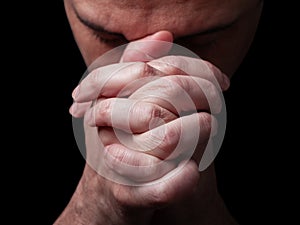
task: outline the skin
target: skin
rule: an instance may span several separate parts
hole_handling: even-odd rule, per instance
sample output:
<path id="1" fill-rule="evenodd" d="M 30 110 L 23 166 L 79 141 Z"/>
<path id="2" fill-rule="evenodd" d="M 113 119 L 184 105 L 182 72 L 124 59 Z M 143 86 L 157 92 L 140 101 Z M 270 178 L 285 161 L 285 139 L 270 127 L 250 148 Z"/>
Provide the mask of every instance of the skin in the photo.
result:
<path id="1" fill-rule="evenodd" d="M 254 36 L 262 6 L 261 2 L 250 0 L 234 0 L 226 1 L 218 0 L 162 1 L 126 0 L 120 1 L 98 0 L 65 0 L 66 12 L 78 46 L 87 65 L 91 65 L 94 60 L 107 51 L 122 44 L 130 43 L 117 62 L 93 70 L 72 93 L 74 103 L 70 109 L 70 113 L 77 118 L 85 115 L 85 122 L 87 161 L 82 177 L 70 202 L 57 220 L 55 224 L 173 224 L 236 224 L 218 193 L 213 164 L 200 173 L 198 167 L 200 160 L 211 134 L 217 131 L 214 120 L 214 114 L 220 113 L 219 94 L 229 88 L 229 79 L 238 67 L 246 53 Z M 187 151 L 189 147 L 181 148 L 179 153 L 173 150 L 178 143 L 180 135 L 188 135 L 180 131 L 185 127 L 192 130 L 198 127 L 202 129 L 194 155 L 176 175 L 166 179 L 167 175 L 179 168 L 174 160 Z M 199 55 L 201 60 L 178 56 L 164 56 L 167 50 L 148 43 L 139 45 L 140 52 L 134 50 L 138 40 L 159 40 L 178 43 L 190 49 Z M 104 171 L 141 183 L 151 181 L 162 181 L 151 185 L 131 186 L 119 184 L 97 174 L 98 159 L 96 153 L 100 147 L 103 151 Z M 190 106 L 178 94 L 178 86 L 184 89 L 191 98 L 198 112 L 180 118 L 179 113 L 190 110 Z M 125 145 L 120 142 L 113 129 L 117 128 L 126 140 L 135 140 Z M 180 108 L 176 110 L 165 101 L 160 101 L 167 98 L 178 100 Z M 105 82 L 108 71 L 118 70 L 109 82 Z M 140 84 L 133 83 L 137 78 L 148 77 L 150 81 Z M 96 31 L 91 28 L 91 23 L 101 27 L 108 31 Z M 123 165 L 142 166 L 138 172 Z M 167 159 L 163 167 L 157 169 L 154 165 Z M 89 133 L 95 126 L 98 130 L 96 136 Z M 103 146 L 92 145 L 98 140 L 102 140 Z M 208 106 L 208 100 L 214 102 L 213 108 Z M 90 102 L 96 99 L 95 104 L 90 108 Z M 123 97 L 121 91 L 125 86 L 126 90 Z M 127 108 L 131 109 L 125 114 L 122 110 Z M 162 125 L 154 121 L 165 121 Z M 158 76 L 157 82 L 151 77 Z M 188 140 L 182 146 L 188 146 Z M 123 118 L 122 114 L 130 115 Z M 222 28 L 212 32 L 217 27 Z M 150 94 L 155 92 L 155 98 Z"/>
<path id="2" fill-rule="evenodd" d="M 211 62 L 215 65 L 222 69 L 223 72 L 231 76 L 237 68 L 247 51 L 253 38 L 257 25 L 261 11 L 261 6 L 260 1 L 242 0 L 232 0 L 228 1 L 216 0 L 211 1 L 205 0 L 197 1 L 193 0 L 187 1 L 177 1 L 173 0 L 163 1 L 131 1 L 123 1 L 113 2 L 109 0 L 65 0 L 66 11 L 79 48 L 87 65 L 90 65 L 97 57 L 113 47 L 146 37 L 146 36 L 162 30 L 168 30 L 174 35 L 175 42 L 190 49 L 202 58 Z M 75 9 L 78 15 L 82 18 L 103 27 L 108 31 L 122 34 L 123 38 L 102 32 L 97 35 L 106 41 L 100 41 L 95 38 L 94 31 L 82 24 L 76 16 Z M 196 35 L 211 28 L 233 24 L 226 29 L 212 34 L 202 35 Z M 169 8 L 172 8 L 173 13 L 170 13 Z M 122 18 L 130 18 L 130 20 L 125 20 Z M 151 11 L 154 7 L 155 11 Z"/>

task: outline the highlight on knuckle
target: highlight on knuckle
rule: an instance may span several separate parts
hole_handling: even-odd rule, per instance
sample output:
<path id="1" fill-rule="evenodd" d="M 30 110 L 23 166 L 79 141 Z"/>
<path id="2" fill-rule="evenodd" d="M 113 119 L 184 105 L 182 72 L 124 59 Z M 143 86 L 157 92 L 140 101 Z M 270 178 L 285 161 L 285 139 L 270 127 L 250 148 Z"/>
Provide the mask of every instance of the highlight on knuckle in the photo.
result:
<path id="1" fill-rule="evenodd" d="M 170 126 L 165 126 L 167 127 L 166 129 L 162 141 L 163 139 L 163 144 L 164 148 L 163 148 L 166 153 L 171 153 L 173 149 L 174 145 L 176 145 L 180 138 L 181 131 L 180 130 L 177 126 L 172 127 Z"/>
<path id="2" fill-rule="evenodd" d="M 112 102 L 108 99 L 106 100 L 100 101 L 102 102 L 98 105 L 96 113 L 96 118 L 101 118 L 101 120 L 108 121 L 106 120 L 110 119 L 112 112 Z"/>
<path id="3" fill-rule="evenodd" d="M 202 112 L 204 113 L 199 113 L 198 116 L 199 114 L 200 130 L 200 135 L 207 136 L 208 139 L 210 134 L 210 133 L 212 129 L 212 120 L 213 120 L 211 115 L 208 113 Z"/>

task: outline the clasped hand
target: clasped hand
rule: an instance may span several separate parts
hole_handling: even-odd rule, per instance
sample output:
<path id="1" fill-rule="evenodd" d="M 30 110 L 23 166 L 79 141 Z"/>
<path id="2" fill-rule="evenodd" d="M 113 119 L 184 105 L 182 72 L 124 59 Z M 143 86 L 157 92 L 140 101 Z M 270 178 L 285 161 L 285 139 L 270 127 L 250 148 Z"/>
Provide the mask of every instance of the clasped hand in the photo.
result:
<path id="1" fill-rule="evenodd" d="M 202 59 L 183 56 L 166 55 L 167 50 L 158 48 L 146 42 L 139 44 L 143 52 L 134 53 L 129 44 L 124 53 L 120 62 L 96 68 L 79 84 L 72 94 L 74 102 L 70 109 L 71 114 L 75 117 L 84 117 L 86 136 L 89 129 L 96 130 L 97 135 L 86 137 L 87 156 L 94 165 L 101 161 L 101 166 L 91 165 L 95 170 L 105 168 L 105 172 L 100 171 L 100 175 L 109 174 L 108 178 L 117 177 L 114 179 L 105 181 L 108 190 L 115 202 L 122 206 L 150 208 L 167 204 L 176 200 L 184 199 L 199 182 L 199 175 L 198 166 L 209 139 L 217 132 L 217 120 L 213 117 L 223 109 L 220 94 L 229 87 L 229 78 L 212 64 Z M 187 163 L 173 176 L 169 176 L 172 172 L 176 171 L 183 161 Z M 143 56 L 156 55 L 151 60 Z M 132 187 L 122 184 L 133 184 L 139 187 Z M 153 181 L 155 185 L 143 185 Z M 99 143 L 99 145 L 89 144 L 89 142 Z M 100 157 L 96 155 L 101 152 Z"/>

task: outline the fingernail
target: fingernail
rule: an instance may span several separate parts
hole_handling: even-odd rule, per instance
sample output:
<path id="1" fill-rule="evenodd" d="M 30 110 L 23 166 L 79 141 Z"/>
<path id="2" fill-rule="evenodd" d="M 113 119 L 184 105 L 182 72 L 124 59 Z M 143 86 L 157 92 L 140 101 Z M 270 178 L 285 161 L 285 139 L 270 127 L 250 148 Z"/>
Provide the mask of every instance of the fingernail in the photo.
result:
<path id="1" fill-rule="evenodd" d="M 72 98 L 75 99 L 76 99 L 79 93 L 79 89 L 80 85 L 78 85 L 74 90 L 72 93 Z"/>

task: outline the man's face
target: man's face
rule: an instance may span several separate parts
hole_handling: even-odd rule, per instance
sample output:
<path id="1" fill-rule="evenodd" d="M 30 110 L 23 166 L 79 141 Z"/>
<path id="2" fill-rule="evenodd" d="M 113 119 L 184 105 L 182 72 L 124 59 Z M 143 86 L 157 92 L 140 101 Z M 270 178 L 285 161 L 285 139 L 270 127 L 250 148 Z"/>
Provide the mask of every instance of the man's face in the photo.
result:
<path id="1" fill-rule="evenodd" d="M 68 18 L 78 46 L 87 65 L 90 65 L 94 60 L 105 52 L 113 48 L 131 41 L 140 39 L 146 36 L 161 30 L 167 30 L 174 34 L 174 42 L 189 49 L 202 58 L 209 61 L 217 66 L 226 73 L 231 76 L 241 62 L 247 51 L 253 38 L 257 25 L 261 11 L 262 6 L 261 1 L 255 0 L 145 0 L 65 0 L 65 6 Z"/>

